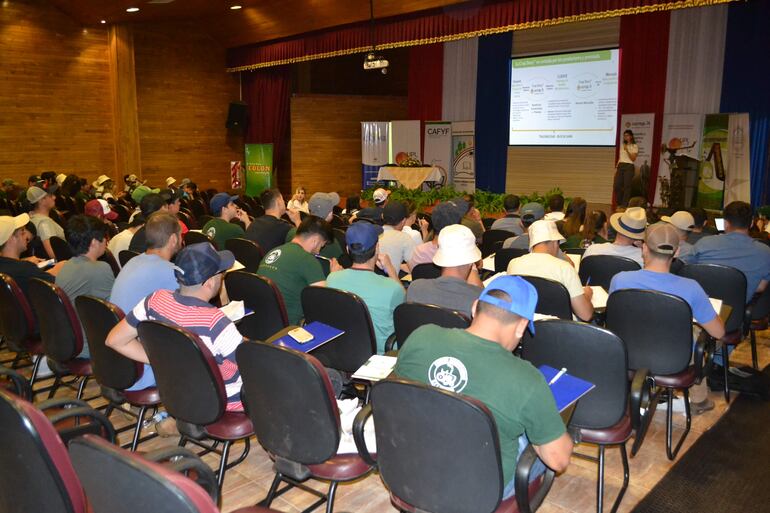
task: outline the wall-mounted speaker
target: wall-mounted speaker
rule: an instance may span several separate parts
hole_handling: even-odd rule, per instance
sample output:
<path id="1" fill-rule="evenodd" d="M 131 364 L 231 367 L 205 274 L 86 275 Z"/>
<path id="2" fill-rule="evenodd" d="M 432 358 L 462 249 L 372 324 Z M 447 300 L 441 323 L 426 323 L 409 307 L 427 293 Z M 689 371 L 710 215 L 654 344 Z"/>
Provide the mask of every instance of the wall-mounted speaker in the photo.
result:
<path id="1" fill-rule="evenodd" d="M 244 102 L 231 102 L 229 106 L 227 119 L 225 127 L 229 129 L 244 129 L 247 122 L 247 104 Z"/>

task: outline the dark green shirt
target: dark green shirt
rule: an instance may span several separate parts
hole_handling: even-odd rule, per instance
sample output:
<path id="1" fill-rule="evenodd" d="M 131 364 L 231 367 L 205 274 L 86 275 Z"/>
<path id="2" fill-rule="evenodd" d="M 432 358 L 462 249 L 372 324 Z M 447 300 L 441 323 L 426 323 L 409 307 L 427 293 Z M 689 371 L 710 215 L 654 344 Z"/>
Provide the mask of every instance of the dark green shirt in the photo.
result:
<path id="1" fill-rule="evenodd" d="M 319 254 L 324 257 L 329 258 L 335 258 L 339 259 L 343 253 L 342 249 L 338 241 L 335 239 L 323 247 Z M 286 242 L 290 242 L 295 237 L 296 233 L 296 227 L 292 227 L 289 231 L 286 236 Z"/>
<path id="2" fill-rule="evenodd" d="M 221 218 L 214 218 L 205 224 L 201 231 L 210 237 L 214 240 L 219 250 L 225 250 L 225 242 L 230 239 L 242 237 L 245 235 L 244 230 L 239 226 L 233 223 L 228 222 Z"/>
<path id="3" fill-rule="evenodd" d="M 518 453 L 518 437 L 525 433 L 532 444 L 541 445 L 554 441 L 565 432 L 565 427 L 556 407 L 554 399 L 542 374 L 528 362 L 520 359 L 496 343 L 473 335 L 462 329 L 448 329 L 426 324 L 414 331 L 408 338 L 399 353 L 395 373 L 402 377 L 429 384 L 436 387 L 473 397 L 483 402 L 491 411 L 496 421 L 500 443 L 504 483 L 509 483 L 513 479 Z"/>
<path id="4" fill-rule="evenodd" d="M 565 242 L 560 245 L 561 249 L 573 249 L 582 248 L 584 239 L 582 235 L 578 233 L 567 238 Z M 598 235 L 597 234 L 591 242 L 592 243 L 604 243 L 609 241 Z"/>

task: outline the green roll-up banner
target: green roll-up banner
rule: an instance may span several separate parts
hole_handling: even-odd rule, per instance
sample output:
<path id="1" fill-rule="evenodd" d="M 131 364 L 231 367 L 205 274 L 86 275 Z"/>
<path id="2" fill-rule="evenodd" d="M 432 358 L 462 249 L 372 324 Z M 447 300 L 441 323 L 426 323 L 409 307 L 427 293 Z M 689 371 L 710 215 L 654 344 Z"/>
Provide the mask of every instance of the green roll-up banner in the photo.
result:
<path id="1" fill-rule="evenodd" d="M 273 143 L 269 144 L 245 144 L 246 182 L 246 194 L 253 197 L 258 196 L 265 190 L 272 187 L 273 165 Z"/>
<path id="2" fill-rule="evenodd" d="M 728 143 L 729 134 L 728 130 L 729 124 L 729 114 L 708 114 L 705 118 L 701 148 L 701 159 L 698 188 L 697 205 L 707 209 L 721 210 L 723 206 L 725 168 L 730 147 Z M 722 152 L 726 156 L 723 160 Z"/>

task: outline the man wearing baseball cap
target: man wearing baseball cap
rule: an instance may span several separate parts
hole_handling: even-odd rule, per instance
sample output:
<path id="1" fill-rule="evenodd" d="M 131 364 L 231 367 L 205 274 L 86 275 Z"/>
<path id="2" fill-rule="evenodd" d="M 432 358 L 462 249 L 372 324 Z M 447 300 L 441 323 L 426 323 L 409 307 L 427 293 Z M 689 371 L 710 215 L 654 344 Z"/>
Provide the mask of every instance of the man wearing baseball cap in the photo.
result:
<path id="1" fill-rule="evenodd" d="M 592 244 L 585 251 L 583 258 L 595 255 L 606 255 L 626 257 L 635 261 L 643 268 L 644 263 L 642 259 L 641 247 L 644 240 L 645 230 L 647 224 L 646 213 L 644 209 L 639 207 L 630 207 L 622 213 L 615 213 L 610 218 L 610 225 L 616 233 L 615 242 Z"/>
<path id="2" fill-rule="evenodd" d="M 26 196 L 28 201 L 32 206 L 32 211 L 30 215 L 30 220 L 34 225 L 38 236 L 42 242 L 43 247 L 48 258 L 56 258 L 50 243 L 50 238 L 56 236 L 64 239 L 65 237 L 63 228 L 50 217 L 51 210 L 55 208 L 55 199 L 54 194 L 58 189 L 58 185 L 50 185 L 47 191 L 35 185 L 27 189 Z"/>
<path id="3" fill-rule="evenodd" d="M 117 213 L 111 210 L 108 201 L 101 199 L 95 199 L 87 202 L 84 207 L 84 211 L 85 215 L 92 216 L 102 220 L 115 221 L 118 217 Z"/>
<path id="4" fill-rule="evenodd" d="M 545 214 L 545 210 L 541 203 L 531 202 L 524 205 L 520 211 L 521 221 L 524 231 L 522 234 L 506 239 L 503 243 L 502 248 L 529 249 L 529 239 L 528 228 L 535 222 L 544 218 Z"/>
<path id="5" fill-rule="evenodd" d="M 378 188 L 373 193 L 372 197 L 374 205 L 360 210 L 351 217 L 351 222 L 357 219 L 364 219 L 369 221 L 381 224 L 385 206 L 388 204 L 388 198 L 391 192 L 382 188 Z"/>
<path id="6" fill-rule="evenodd" d="M 32 236 L 26 227 L 30 221 L 29 214 L 21 214 L 15 217 L 7 216 L 0 216 L 0 273 L 8 275 L 15 280 L 17 284 L 26 295 L 30 278 L 35 278 L 54 283 L 54 276 L 62 266 L 63 261 L 47 272 L 41 270 L 36 264 L 42 260 L 35 257 L 30 257 L 22 260 L 19 256 L 27 250 L 28 243 Z"/>
<path id="7" fill-rule="evenodd" d="M 210 202 L 210 208 L 211 214 L 216 217 L 205 224 L 201 231 L 215 241 L 217 247 L 224 248 L 227 240 L 235 238 L 242 238 L 245 234 L 245 229 L 230 221 L 234 219 L 238 219 L 243 222 L 246 228 L 250 226 L 251 220 L 246 212 L 240 209 L 234 202 L 239 197 L 236 195 L 230 195 L 224 191 L 213 196 Z"/>
<path id="8" fill-rule="evenodd" d="M 475 237 L 470 228 L 460 224 L 456 224 L 445 227 L 438 235 L 438 250 L 433 258 L 433 263 L 437 266 L 442 268 L 441 277 L 433 279 L 418 279 L 411 283 L 407 291 L 407 301 L 428 304 L 433 304 L 463 313 L 470 319 L 472 305 L 479 296 L 483 287 L 475 265 L 481 258 L 481 253 L 476 244 Z"/>
<path id="9" fill-rule="evenodd" d="M 547 466 L 558 472 L 565 470 L 569 463 L 573 444 L 558 413 L 553 396 L 541 373 L 533 365 L 511 354 L 528 328 L 534 333 L 534 312 L 537 301 L 537 294 L 533 286 L 519 276 L 501 276 L 494 279 L 483 291 L 473 306 L 474 317 L 471 326 L 465 330 L 444 328 L 434 325 L 424 325 L 410 335 L 399 353 L 395 373 L 401 377 L 425 383 L 435 387 L 473 397 L 485 403 L 494 416 L 498 430 L 505 487 L 503 500 L 514 495 L 514 471 L 518 458 L 528 443 L 532 443 L 540 459 Z"/>
<path id="10" fill-rule="evenodd" d="M 678 211 L 670 216 L 661 216 L 660 220 L 665 223 L 667 223 L 675 228 L 679 236 L 680 243 L 679 241 L 678 257 L 681 258 L 692 253 L 693 245 L 687 242 L 690 233 L 694 227 L 695 221 L 691 213 L 687 211 Z"/>
<path id="11" fill-rule="evenodd" d="M 533 276 L 548 279 L 562 284 L 568 291 L 573 312 L 578 318 L 586 322 L 591 320 L 593 315 L 593 307 L 591 302 L 592 288 L 582 286 L 577 272 L 571 264 L 557 256 L 559 249 L 559 244 L 565 240 L 558 230 L 555 222 L 543 219 L 535 222 L 528 229 L 530 245 L 530 253 L 511 260 L 507 269 L 508 275 Z"/>
<path id="12" fill-rule="evenodd" d="M 398 277 L 398 273 L 387 255 L 379 253 L 378 237 L 382 232 L 382 227 L 366 222 L 356 222 L 347 229 L 346 236 L 348 251 L 353 263 L 351 269 L 344 269 L 330 273 L 326 280 L 328 287 L 352 292 L 362 298 L 368 309 L 374 326 L 378 353 L 382 354 L 388 337 L 394 332 L 393 313 L 396 307 L 404 302 L 405 293 Z M 387 272 L 388 277 L 379 275 L 374 272 L 376 264 Z"/>
<path id="13" fill-rule="evenodd" d="M 218 295 L 223 281 L 223 273 L 233 265 L 235 258 L 230 251 L 216 251 L 209 243 L 203 242 L 185 247 L 177 256 L 175 274 L 179 287 L 176 291 L 160 290 L 151 294 L 137 304 L 110 332 L 106 341 L 107 345 L 127 357 L 146 364 L 150 363 L 144 348 L 137 338 L 137 325 L 144 320 L 160 320 L 176 324 L 207 341 L 206 346 L 212 353 L 223 378 L 227 400 L 226 411 L 243 411 L 240 394 L 242 382 L 235 358 L 235 350 L 243 339 L 233 322 L 208 301 Z M 150 366 L 145 364 L 145 372 L 139 382 L 131 388 L 135 390 L 156 385 Z"/>
<path id="14" fill-rule="evenodd" d="M 707 295 L 699 283 L 691 279 L 675 275 L 670 273 L 671 261 L 677 256 L 681 241 L 679 231 L 671 224 L 660 222 L 646 228 L 646 235 L 642 250 L 645 264 L 643 270 L 620 272 L 612 278 L 609 293 L 624 289 L 656 290 L 680 297 L 689 304 L 695 320 L 708 334 L 717 339 L 723 338 L 725 331 L 724 324 L 711 304 Z M 705 381 L 703 386 L 692 387 L 690 401 L 693 412 L 697 414 L 714 408 L 714 403 L 706 397 Z"/>
<path id="15" fill-rule="evenodd" d="M 383 210 L 383 233 L 380 238 L 380 251 L 388 255 L 391 261 L 396 268 L 401 269 L 401 265 L 407 273 L 409 269 L 406 263 L 410 261 L 413 252 L 417 245 L 412 237 L 402 231 L 404 225 L 408 214 L 406 206 L 402 203 L 398 201 L 389 201 Z"/>
<path id="16" fill-rule="evenodd" d="M 316 192 L 311 197 L 308 203 L 309 214 L 321 218 L 327 222 L 331 222 L 333 217 L 333 208 L 339 204 L 340 198 L 336 192 L 323 193 L 325 192 Z M 339 259 L 343 254 L 343 250 L 339 243 L 335 238 L 323 247 L 320 252 L 320 256 L 330 259 L 332 258 Z M 297 228 L 291 228 L 286 236 L 286 242 L 290 242 L 296 234 Z"/>

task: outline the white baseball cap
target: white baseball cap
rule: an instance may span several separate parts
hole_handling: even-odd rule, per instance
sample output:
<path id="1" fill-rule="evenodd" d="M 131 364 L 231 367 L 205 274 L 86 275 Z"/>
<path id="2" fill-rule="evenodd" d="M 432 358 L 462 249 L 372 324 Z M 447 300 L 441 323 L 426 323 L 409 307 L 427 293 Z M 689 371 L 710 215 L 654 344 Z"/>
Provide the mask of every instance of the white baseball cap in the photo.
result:
<path id="1" fill-rule="evenodd" d="M 556 241 L 560 242 L 565 240 L 564 238 L 558 230 L 554 221 L 542 219 L 534 222 L 528 229 L 529 239 L 529 246 L 530 250 L 536 245 L 543 242 Z"/>
<path id="2" fill-rule="evenodd" d="M 57 175 L 55 180 L 59 186 L 61 186 L 67 177 L 67 175 L 63 173 L 61 173 Z"/>
<path id="3" fill-rule="evenodd" d="M 661 216 L 660 220 L 673 226 L 680 230 L 686 231 L 690 231 L 693 229 L 695 222 L 694 217 L 688 211 L 677 211 L 671 216 Z"/>
<path id="4" fill-rule="evenodd" d="M 443 228 L 439 234 L 438 241 L 438 249 L 433 258 L 433 263 L 440 267 L 455 267 L 474 263 L 482 259 L 481 251 L 476 245 L 476 240 L 473 233 L 468 227 L 459 224 L 455 224 Z"/>
<path id="5" fill-rule="evenodd" d="M 0 245 L 4 245 L 17 229 L 25 226 L 30 222 L 30 218 L 28 214 L 24 213 L 14 217 L 10 216 L 0 216 Z"/>
<path id="6" fill-rule="evenodd" d="M 373 199 L 375 203 L 380 203 L 384 202 L 387 198 L 390 192 L 382 188 L 379 188 L 374 191 L 373 195 Z"/>

